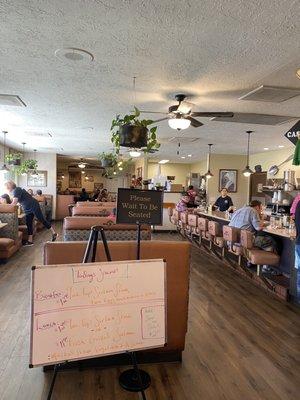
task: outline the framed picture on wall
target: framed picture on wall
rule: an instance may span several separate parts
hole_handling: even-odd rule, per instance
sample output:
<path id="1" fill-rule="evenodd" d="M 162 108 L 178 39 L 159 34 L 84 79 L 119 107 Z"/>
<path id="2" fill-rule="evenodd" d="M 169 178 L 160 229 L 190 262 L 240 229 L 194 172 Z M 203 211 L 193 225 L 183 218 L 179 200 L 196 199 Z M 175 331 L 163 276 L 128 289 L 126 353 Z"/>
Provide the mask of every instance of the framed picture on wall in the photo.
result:
<path id="1" fill-rule="evenodd" d="M 27 186 L 32 187 L 46 187 L 47 185 L 47 171 L 37 171 L 37 175 L 31 176 L 33 175 L 29 174 L 27 176 Z"/>
<path id="2" fill-rule="evenodd" d="M 70 171 L 69 174 L 69 188 L 80 188 L 82 187 L 82 183 L 81 182 L 82 176 L 81 171 Z"/>
<path id="3" fill-rule="evenodd" d="M 103 183 L 94 183 L 94 190 L 99 190 L 97 189 L 102 190 L 103 188 Z"/>
<path id="4" fill-rule="evenodd" d="M 238 170 L 232 169 L 220 169 L 219 172 L 219 191 L 223 190 L 221 189 L 225 187 L 228 191 L 232 193 L 237 192 L 237 180 Z"/>
<path id="5" fill-rule="evenodd" d="M 142 178 L 143 168 L 142 167 L 138 167 L 137 170 L 137 178 Z"/>

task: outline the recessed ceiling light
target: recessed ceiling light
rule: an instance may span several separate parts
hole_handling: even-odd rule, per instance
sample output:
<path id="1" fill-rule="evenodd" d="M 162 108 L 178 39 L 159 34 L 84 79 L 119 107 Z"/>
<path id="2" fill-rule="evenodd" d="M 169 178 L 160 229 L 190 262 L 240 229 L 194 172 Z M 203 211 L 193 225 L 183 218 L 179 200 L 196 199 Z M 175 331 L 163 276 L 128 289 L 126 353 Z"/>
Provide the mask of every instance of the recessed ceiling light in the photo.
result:
<path id="1" fill-rule="evenodd" d="M 284 148 L 284 145 L 279 145 L 278 148 Z"/>
<path id="2" fill-rule="evenodd" d="M 169 160 L 163 160 L 165 159 L 161 160 L 157 163 L 161 164 L 165 164 L 169 162 Z"/>
<path id="3" fill-rule="evenodd" d="M 66 59 L 69 61 L 79 62 L 80 61 L 87 61 L 91 62 L 95 60 L 93 54 L 86 50 L 77 48 L 70 47 L 68 48 L 57 49 L 55 52 L 55 56 L 62 60 Z"/>
<path id="4" fill-rule="evenodd" d="M 188 157 L 192 157 L 192 154 L 188 154 Z"/>
<path id="5" fill-rule="evenodd" d="M 297 77 L 300 79 L 300 67 L 296 72 Z"/>
<path id="6" fill-rule="evenodd" d="M 182 159 L 185 159 L 185 156 L 181 156 Z"/>
<path id="7" fill-rule="evenodd" d="M 262 148 L 265 150 L 269 150 L 269 148 L 267 147 Z"/>

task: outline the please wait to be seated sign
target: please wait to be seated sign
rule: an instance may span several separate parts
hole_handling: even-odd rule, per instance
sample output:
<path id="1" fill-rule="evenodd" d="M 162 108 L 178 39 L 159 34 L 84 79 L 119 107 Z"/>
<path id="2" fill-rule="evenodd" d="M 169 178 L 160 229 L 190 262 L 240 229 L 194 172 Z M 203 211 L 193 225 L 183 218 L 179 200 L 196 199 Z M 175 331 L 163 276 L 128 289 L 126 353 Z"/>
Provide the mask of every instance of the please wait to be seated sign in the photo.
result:
<path id="1" fill-rule="evenodd" d="M 162 225 L 163 203 L 163 191 L 157 191 L 130 189 L 118 188 L 117 209 L 117 216 L 116 223 L 135 224 Z"/>

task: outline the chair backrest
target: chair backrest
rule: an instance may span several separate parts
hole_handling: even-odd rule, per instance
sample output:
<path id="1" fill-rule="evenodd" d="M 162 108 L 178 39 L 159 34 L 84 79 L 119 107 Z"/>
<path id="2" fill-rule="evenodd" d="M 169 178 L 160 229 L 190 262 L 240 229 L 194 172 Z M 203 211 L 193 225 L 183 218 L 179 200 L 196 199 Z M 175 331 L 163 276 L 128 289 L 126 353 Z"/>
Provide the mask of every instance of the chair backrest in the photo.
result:
<path id="1" fill-rule="evenodd" d="M 192 227 L 197 227 L 198 221 L 198 215 L 192 214 L 188 214 L 188 225 Z"/>
<path id="2" fill-rule="evenodd" d="M 187 224 L 188 217 L 188 213 L 186 212 L 181 212 L 180 215 L 180 219 L 183 224 Z"/>
<path id="3" fill-rule="evenodd" d="M 239 240 L 240 233 L 240 229 L 226 225 L 224 225 L 223 228 L 223 238 L 227 241 L 234 242 L 238 242 Z"/>
<path id="4" fill-rule="evenodd" d="M 0 218 L 1 222 L 6 223 L 8 224 L 4 228 L 0 229 L 0 237 L 3 238 L 9 238 L 15 240 L 19 239 L 18 238 L 18 208 L 16 205 L 6 204 L 1 204 L 0 207 Z"/>
<path id="5" fill-rule="evenodd" d="M 254 234 L 251 232 L 247 230 L 241 230 L 240 234 L 241 236 L 241 244 L 245 249 L 249 249 L 253 248 L 254 238 Z"/>
<path id="6" fill-rule="evenodd" d="M 176 218 L 174 219 L 178 221 L 180 219 L 180 215 L 181 213 L 177 210 L 174 208 L 173 211 L 173 217 Z"/>
<path id="7" fill-rule="evenodd" d="M 220 236 L 221 231 L 219 222 L 213 221 L 209 221 L 208 224 L 208 228 L 209 234 L 211 234 L 213 236 Z"/>
<path id="8" fill-rule="evenodd" d="M 185 337 L 187 330 L 189 286 L 190 254 L 191 245 L 187 242 L 169 241 L 158 241 L 141 241 L 141 259 L 165 259 L 167 268 L 166 274 L 167 284 L 167 322 L 168 330 L 167 345 L 164 350 L 184 349 Z M 87 242 L 47 242 L 44 246 L 44 265 L 81 263 L 83 258 Z M 136 259 L 136 243 L 132 241 L 109 242 L 109 247 L 113 262 L 120 260 L 132 260 Z M 98 243 L 96 257 L 96 261 L 106 261 L 105 255 L 102 243 Z"/>
<path id="9" fill-rule="evenodd" d="M 198 227 L 200 231 L 207 231 L 208 229 L 208 220 L 206 218 L 200 217 L 198 219 Z"/>
<path id="10" fill-rule="evenodd" d="M 173 214 L 173 212 L 174 208 L 172 207 L 168 207 L 167 211 L 168 209 L 168 215 L 170 218 Z"/>

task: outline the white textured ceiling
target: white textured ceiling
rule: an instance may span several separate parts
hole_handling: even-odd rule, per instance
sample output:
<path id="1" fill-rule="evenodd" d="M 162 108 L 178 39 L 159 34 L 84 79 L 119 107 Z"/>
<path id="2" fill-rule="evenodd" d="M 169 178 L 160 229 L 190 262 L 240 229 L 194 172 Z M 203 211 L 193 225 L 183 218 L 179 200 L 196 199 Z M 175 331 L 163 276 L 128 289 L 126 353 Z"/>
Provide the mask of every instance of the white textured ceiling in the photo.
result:
<path id="1" fill-rule="evenodd" d="M 24 140 L 28 148 L 80 156 L 92 156 L 111 147 L 109 140 L 110 120 L 118 113 L 128 113 L 134 101 L 139 108 L 164 111 L 173 103 L 171 95 L 179 92 L 190 93 L 198 111 L 233 111 L 300 116 L 300 96 L 279 104 L 239 101 L 238 97 L 260 84 L 300 88 L 300 82 L 294 71 L 300 67 L 300 2 L 292 0 L 206 0 L 171 0 L 50 0 L 0 0 L 1 37 L 0 54 L 0 93 L 19 95 L 26 104 L 26 108 L 0 106 L 0 128 L 9 130 L 8 142 L 17 146 Z M 252 151 L 256 152 L 265 147 L 276 148 L 280 145 L 290 146 L 282 134 L 292 125 L 270 126 L 215 122 L 203 118 L 204 126 L 183 131 L 183 135 L 201 138 L 195 145 L 182 145 L 182 154 L 193 153 L 193 161 L 204 156 L 207 143 L 215 143 L 214 151 L 220 153 L 244 153 L 246 143 L 245 130 L 254 129 Z M 76 47 L 86 49 L 94 55 L 95 62 L 74 62 L 57 58 L 53 53 L 61 47 Z M 176 145 L 164 144 L 158 157 L 176 160 Z M 169 128 L 166 122 L 160 122 L 158 133 L 164 142 L 177 132 Z M 27 132 L 50 132 L 53 137 L 37 138 Z M 134 100 L 132 76 L 137 76 L 136 84 L 137 92 Z"/>

